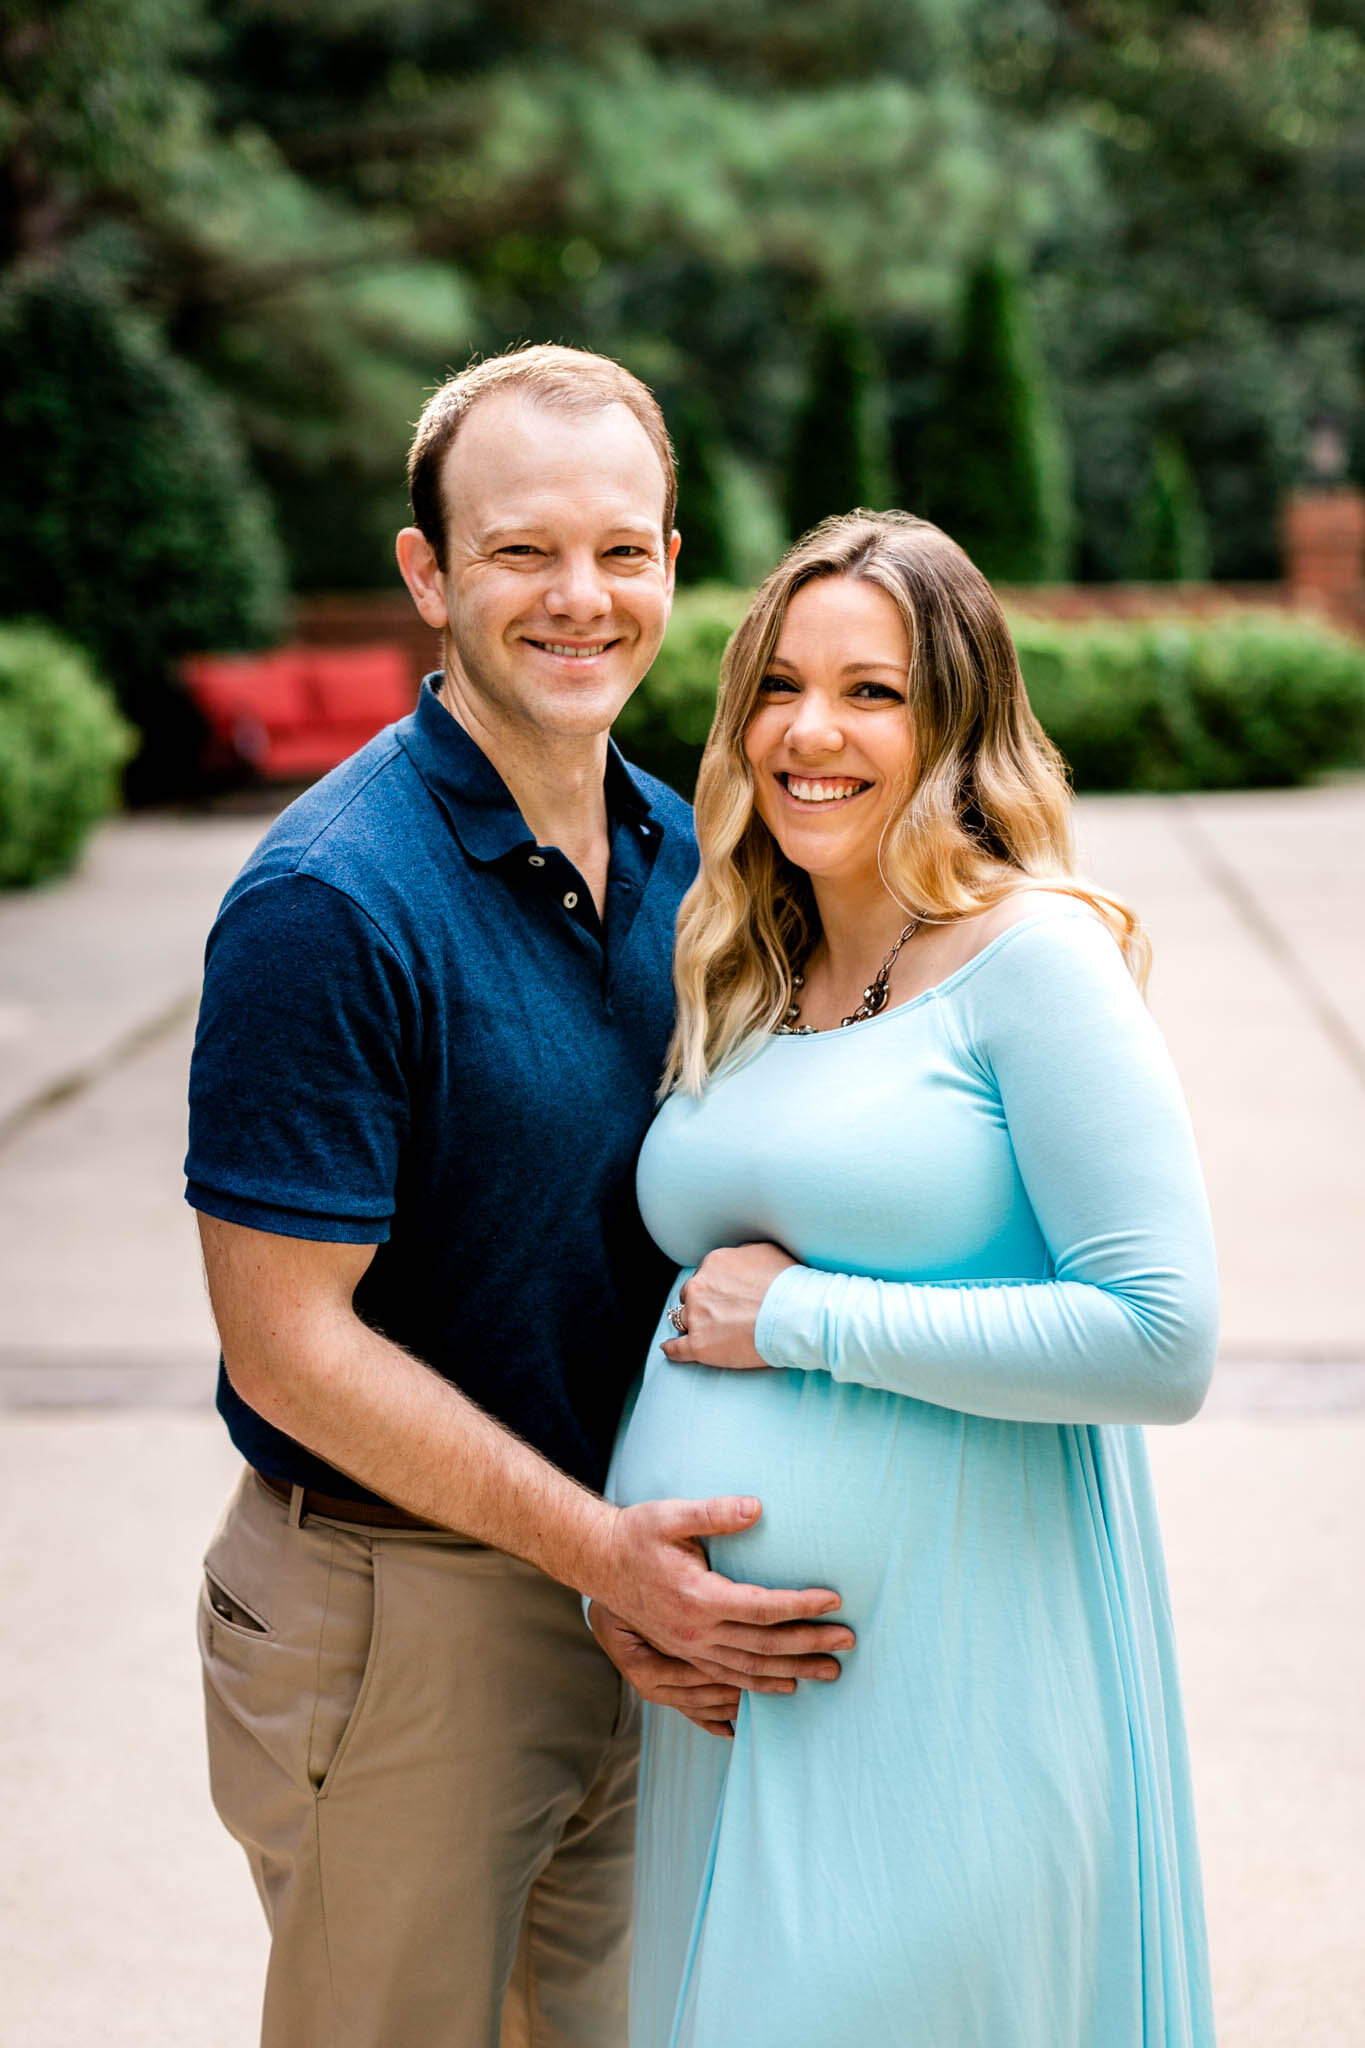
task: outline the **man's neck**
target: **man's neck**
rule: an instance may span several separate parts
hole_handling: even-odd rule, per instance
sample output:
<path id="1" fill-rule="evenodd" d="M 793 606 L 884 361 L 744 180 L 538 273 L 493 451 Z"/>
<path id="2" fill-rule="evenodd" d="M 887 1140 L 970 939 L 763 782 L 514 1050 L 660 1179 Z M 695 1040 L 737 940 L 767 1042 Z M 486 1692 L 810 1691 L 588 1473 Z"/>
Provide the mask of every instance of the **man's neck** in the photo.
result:
<path id="1" fill-rule="evenodd" d="M 608 744 L 606 731 L 581 737 L 564 737 L 517 729 L 489 719 L 468 695 L 453 688 L 448 678 L 441 690 L 441 701 L 501 776 L 537 844 L 557 847 L 578 869 L 588 883 L 601 914 L 604 901 L 609 842 L 604 783 Z"/>

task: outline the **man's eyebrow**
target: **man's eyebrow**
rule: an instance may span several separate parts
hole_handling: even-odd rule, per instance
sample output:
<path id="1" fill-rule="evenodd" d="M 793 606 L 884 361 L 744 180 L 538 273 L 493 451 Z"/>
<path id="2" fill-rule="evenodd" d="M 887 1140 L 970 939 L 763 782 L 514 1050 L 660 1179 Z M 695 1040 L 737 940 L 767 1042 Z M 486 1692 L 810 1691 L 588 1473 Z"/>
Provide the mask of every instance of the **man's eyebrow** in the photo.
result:
<path id="1" fill-rule="evenodd" d="M 478 531 L 478 544 L 485 547 L 493 546 L 509 538 L 523 539 L 546 534 L 551 522 L 539 520 L 532 514 L 521 520 L 506 522 Z M 659 537 L 658 525 L 645 521 L 621 520 L 602 529 L 597 539 L 612 542 L 622 539 L 653 541 Z"/>

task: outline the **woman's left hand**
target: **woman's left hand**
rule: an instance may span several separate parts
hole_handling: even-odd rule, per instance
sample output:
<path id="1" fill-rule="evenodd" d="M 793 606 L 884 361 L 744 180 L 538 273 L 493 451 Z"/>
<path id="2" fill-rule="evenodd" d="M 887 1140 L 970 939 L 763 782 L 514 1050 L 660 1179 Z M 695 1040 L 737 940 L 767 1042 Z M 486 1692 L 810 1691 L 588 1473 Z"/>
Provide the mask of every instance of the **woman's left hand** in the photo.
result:
<path id="1" fill-rule="evenodd" d="M 777 1274 L 798 1262 L 772 1242 L 716 1249 L 706 1256 L 682 1289 L 680 1303 L 687 1332 L 662 1344 L 663 1351 L 674 1362 L 697 1362 L 721 1369 L 767 1369 L 754 1344 L 755 1322 L 765 1294 Z"/>

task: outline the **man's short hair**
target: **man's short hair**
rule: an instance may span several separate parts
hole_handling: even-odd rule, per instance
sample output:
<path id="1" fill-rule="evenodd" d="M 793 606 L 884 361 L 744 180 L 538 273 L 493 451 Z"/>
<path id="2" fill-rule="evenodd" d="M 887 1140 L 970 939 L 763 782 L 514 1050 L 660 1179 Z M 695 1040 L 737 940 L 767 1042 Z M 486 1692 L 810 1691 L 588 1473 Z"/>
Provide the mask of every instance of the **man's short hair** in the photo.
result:
<path id="1" fill-rule="evenodd" d="M 408 482 L 414 522 L 432 548 L 439 567 L 446 567 L 446 525 L 442 478 L 447 453 L 471 408 L 486 394 L 517 391 L 537 404 L 567 412 L 587 412 L 619 403 L 627 407 L 643 428 L 660 461 L 665 485 L 661 528 L 666 542 L 673 529 L 678 494 L 674 454 L 662 413 L 652 393 L 638 378 L 610 358 L 560 345 L 537 344 L 518 347 L 475 363 L 446 381 L 428 401 L 417 424 L 408 459 Z"/>

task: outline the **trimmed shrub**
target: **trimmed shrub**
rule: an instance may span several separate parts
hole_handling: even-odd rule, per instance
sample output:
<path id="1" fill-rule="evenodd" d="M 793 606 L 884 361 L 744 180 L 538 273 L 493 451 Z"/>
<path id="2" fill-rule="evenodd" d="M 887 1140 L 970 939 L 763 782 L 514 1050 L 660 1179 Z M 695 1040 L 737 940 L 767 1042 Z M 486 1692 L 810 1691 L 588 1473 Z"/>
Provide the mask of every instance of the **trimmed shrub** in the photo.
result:
<path id="1" fill-rule="evenodd" d="M 188 701 L 175 687 L 174 665 L 185 653 L 268 644 L 280 627 L 284 569 L 265 499 L 249 475 L 226 411 L 194 372 L 168 353 L 151 328 L 91 288 L 61 274 L 47 274 L 0 295 L 0 424 L 6 447 L 7 489 L 0 503 L 0 616 L 40 616 L 86 648 L 147 740 L 137 766 L 143 794 L 170 794 L 182 785 L 199 738 Z"/>
<path id="2" fill-rule="evenodd" d="M 925 434 L 922 459 L 924 491 L 929 516 L 952 536 L 991 580 L 1026 584 L 1064 580 L 1070 563 L 1072 520 L 1068 458 L 1018 278 L 994 256 L 978 264 L 967 281 L 956 347 L 945 376 L 938 415 Z"/>
<path id="3" fill-rule="evenodd" d="M 1210 576 L 1210 557 L 1207 527 L 1194 478 L 1178 442 L 1165 437 L 1154 443 L 1146 486 L 1135 517 L 1130 572 L 1134 580 L 1158 582 L 1203 582 Z"/>
<path id="4" fill-rule="evenodd" d="M 1011 621 L 1029 694 L 1039 718 L 1066 757 L 1078 790 L 1168 791 L 1292 785 L 1326 769 L 1365 761 L 1365 647 L 1320 625 L 1291 615 L 1248 611 L 1219 620 L 1067 623 L 1017 616 Z M 661 654 L 617 722 L 616 734 L 627 757 L 690 797 L 713 712 L 722 654 L 748 603 L 747 591 L 707 585 L 679 595 Z"/>
<path id="5" fill-rule="evenodd" d="M 120 715 L 110 692 L 99 683 L 84 652 L 40 624 L 0 625 L 0 887 L 34 884 L 60 873 L 75 860 L 90 829 L 117 804 L 119 770 L 135 746 L 135 732 Z"/>
<path id="6" fill-rule="evenodd" d="M 1359 763 L 1365 750 L 1365 647 L 1325 627 L 1288 614 L 1246 613 L 1200 623 L 1179 621 L 1058 623 L 1018 618 L 1011 621 L 1027 687 L 1037 715 L 1067 758 L 1079 789 L 1166 791 L 1283 786 L 1301 783 L 1323 769 Z"/>
<path id="7" fill-rule="evenodd" d="M 877 366 L 867 339 L 846 315 L 830 312 L 821 319 L 814 336 L 807 395 L 794 423 L 785 481 L 785 506 L 790 534 L 795 539 L 824 518 L 860 507 L 884 507 L 888 501 L 886 431 Z"/>

